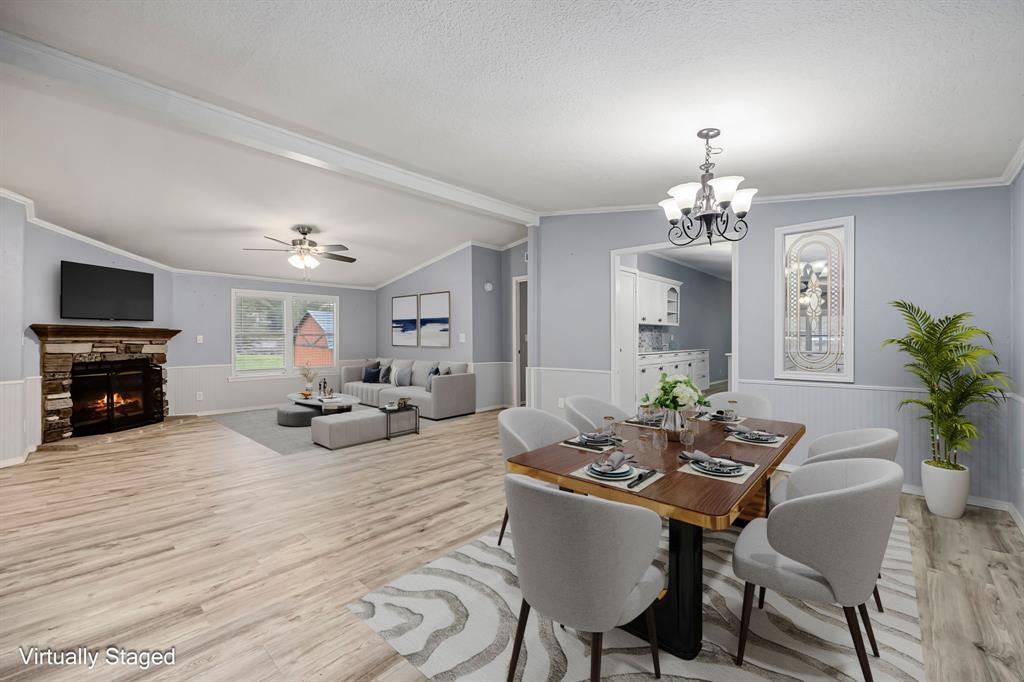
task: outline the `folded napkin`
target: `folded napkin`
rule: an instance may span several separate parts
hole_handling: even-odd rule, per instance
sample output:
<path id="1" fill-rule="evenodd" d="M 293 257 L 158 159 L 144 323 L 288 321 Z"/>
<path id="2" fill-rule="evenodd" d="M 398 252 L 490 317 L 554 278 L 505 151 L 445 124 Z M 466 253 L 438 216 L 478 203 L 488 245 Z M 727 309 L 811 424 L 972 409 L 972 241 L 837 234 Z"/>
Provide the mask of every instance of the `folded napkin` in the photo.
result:
<path id="1" fill-rule="evenodd" d="M 620 451 L 613 453 L 603 460 L 593 463 L 592 466 L 594 470 L 602 472 L 611 472 L 617 470 L 624 463 L 627 458 L 626 453 Z"/>
<path id="2" fill-rule="evenodd" d="M 683 455 L 691 460 L 701 462 L 725 469 L 738 469 L 743 466 L 731 460 L 713 457 L 699 450 L 695 450 L 689 453 L 684 452 Z"/>

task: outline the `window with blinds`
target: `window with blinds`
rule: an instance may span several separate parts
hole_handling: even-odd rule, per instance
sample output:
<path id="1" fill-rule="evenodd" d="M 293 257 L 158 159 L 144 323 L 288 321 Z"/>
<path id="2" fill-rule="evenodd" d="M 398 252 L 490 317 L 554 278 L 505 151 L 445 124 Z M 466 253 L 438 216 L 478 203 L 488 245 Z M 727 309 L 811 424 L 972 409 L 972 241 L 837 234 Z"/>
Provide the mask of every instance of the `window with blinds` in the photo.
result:
<path id="1" fill-rule="evenodd" d="M 336 338 L 337 298 L 328 296 L 292 295 L 270 292 L 235 290 L 233 294 L 232 353 L 234 374 L 285 373 L 295 371 L 307 365 L 319 369 L 334 367 L 336 363 Z"/>

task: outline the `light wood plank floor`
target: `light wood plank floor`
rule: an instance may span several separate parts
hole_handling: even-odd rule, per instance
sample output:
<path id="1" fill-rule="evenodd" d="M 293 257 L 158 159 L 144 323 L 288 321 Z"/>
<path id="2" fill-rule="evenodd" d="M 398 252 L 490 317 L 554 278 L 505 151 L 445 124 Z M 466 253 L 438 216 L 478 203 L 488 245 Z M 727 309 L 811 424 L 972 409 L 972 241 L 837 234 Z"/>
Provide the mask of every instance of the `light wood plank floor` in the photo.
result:
<path id="1" fill-rule="evenodd" d="M 24 465 L 0 470 L 0 679 L 116 679 L 293 680 L 302 679 L 419 680 L 419 674 L 344 607 L 348 602 L 498 525 L 504 506 L 494 411 L 434 425 L 421 434 L 343 451 L 281 456 L 206 418 L 184 418 L 122 434 L 81 439 L 79 450 L 38 452 Z M 973 508 L 961 523 L 930 517 L 919 499 L 905 496 L 902 506 L 914 529 L 915 566 L 931 680 L 1021 679 L 1024 622 L 1024 539 L 1005 513 Z M 61 648 L 118 646 L 137 649 L 176 647 L 177 665 L 146 672 L 100 665 L 86 677 L 81 667 L 35 667 L 22 665 L 18 645 Z"/>

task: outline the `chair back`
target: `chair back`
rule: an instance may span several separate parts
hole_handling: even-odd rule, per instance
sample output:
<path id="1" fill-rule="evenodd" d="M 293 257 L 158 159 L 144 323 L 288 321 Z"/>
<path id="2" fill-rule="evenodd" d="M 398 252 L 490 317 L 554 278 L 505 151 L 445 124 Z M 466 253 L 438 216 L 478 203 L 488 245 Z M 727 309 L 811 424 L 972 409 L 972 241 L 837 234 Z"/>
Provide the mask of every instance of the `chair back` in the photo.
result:
<path id="1" fill-rule="evenodd" d="M 767 399 L 756 395 L 738 392 L 720 392 L 708 396 L 708 400 L 711 404 L 711 410 L 734 409 L 739 416 L 763 419 L 771 419 L 773 414 L 772 405 Z"/>
<path id="2" fill-rule="evenodd" d="M 808 457 L 804 464 L 842 459 L 875 458 L 895 461 L 899 443 L 899 432 L 886 428 L 865 428 L 834 433 L 817 438 L 808 446 Z"/>
<path id="3" fill-rule="evenodd" d="M 586 395 L 574 395 L 565 398 L 565 410 L 567 419 L 579 432 L 593 432 L 604 428 L 604 418 L 609 415 L 619 421 L 627 419 L 630 415 L 613 404 Z"/>
<path id="4" fill-rule="evenodd" d="M 880 459 L 845 459 L 815 463 L 799 467 L 789 475 L 787 500 L 773 508 L 768 516 L 767 539 L 775 550 L 820 572 L 828 582 L 838 603 L 843 606 L 859 606 L 871 597 L 889 539 L 903 482 L 903 471 L 896 463 Z"/>
<path id="5" fill-rule="evenodd" d="M 558 490 L 524 476 L 510 474 L 504 479 L 510 523 L 516 532 L 513 539 L 517 573 L 523 597 L 532 607 L 548 618 L 576 630 L 587 632 L 605 632 L 617 626 L 628 596 L 656 557 L 661 531 L 661 519 L 655 512 L 641 507 Z"/>
<path id="6" fill-rule="evenodd" d="M 501 411 L 498 416 L 498 426 L 503 458 L 506 460 L 517 455 L 574 437 L 578 434 L 578 430 L 565 420 L 542 410 L 525 407 L 516 407 Z"/>

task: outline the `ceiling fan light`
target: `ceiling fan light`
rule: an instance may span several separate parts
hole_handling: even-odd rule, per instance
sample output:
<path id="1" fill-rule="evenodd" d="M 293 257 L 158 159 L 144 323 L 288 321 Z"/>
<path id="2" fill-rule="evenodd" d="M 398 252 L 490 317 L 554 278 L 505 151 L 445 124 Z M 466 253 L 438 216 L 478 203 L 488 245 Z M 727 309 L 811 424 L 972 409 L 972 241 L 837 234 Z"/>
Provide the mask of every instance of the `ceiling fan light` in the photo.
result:
<path id="1" fill-rule="evenodd" d="M 744 188 L 736 191 L 733 197 L 731 206 L 734 212 L 738 217 L 742 218 L 749 212 L 754 195 L 758 192 L 758 188 Z"/>
<path id="2" fill-rule="evenodd" d="M 304 264 L 303 256 L 299 254 L 292 254 L 288 259 L 288 263 L 294 267 L 298 269 L 304 269 L 305 265 Z"/>
<path id="3" fill-rule="evenodd" d="M 715 199 L 722 208 L 726 208 L 733 199 L 739 184 L 744 180 L 744 176 L 724 176 L 713 178 L 707 182 L 714 192 Z"/>
<path id="4" fill-rule="evenodd" d="M 678 206 L 684 213 L 688 213 L 694 205 L 698 191 L 701 189 L 701 183 L 697 182 L 687 182 L 673 187 L 668 190 L 668 194 L 674 198 Z"/>
<path id="5" fill-rule="evenodd" d="M 306 268 L 311 269 L 315 269 L 320 264 L 318 260 L 313 256 L 307 253 L 303 258 L 303 263 Z"/>
<path id="6" fill-rule="evenodd" d="M 671 222 L 675 222 L 680 220 L 682 216 L 682 212 L 675 198 L 670 198 L 661 201 L 658 205 L 662 207 L 665 213 L 667 219 Z"/>

